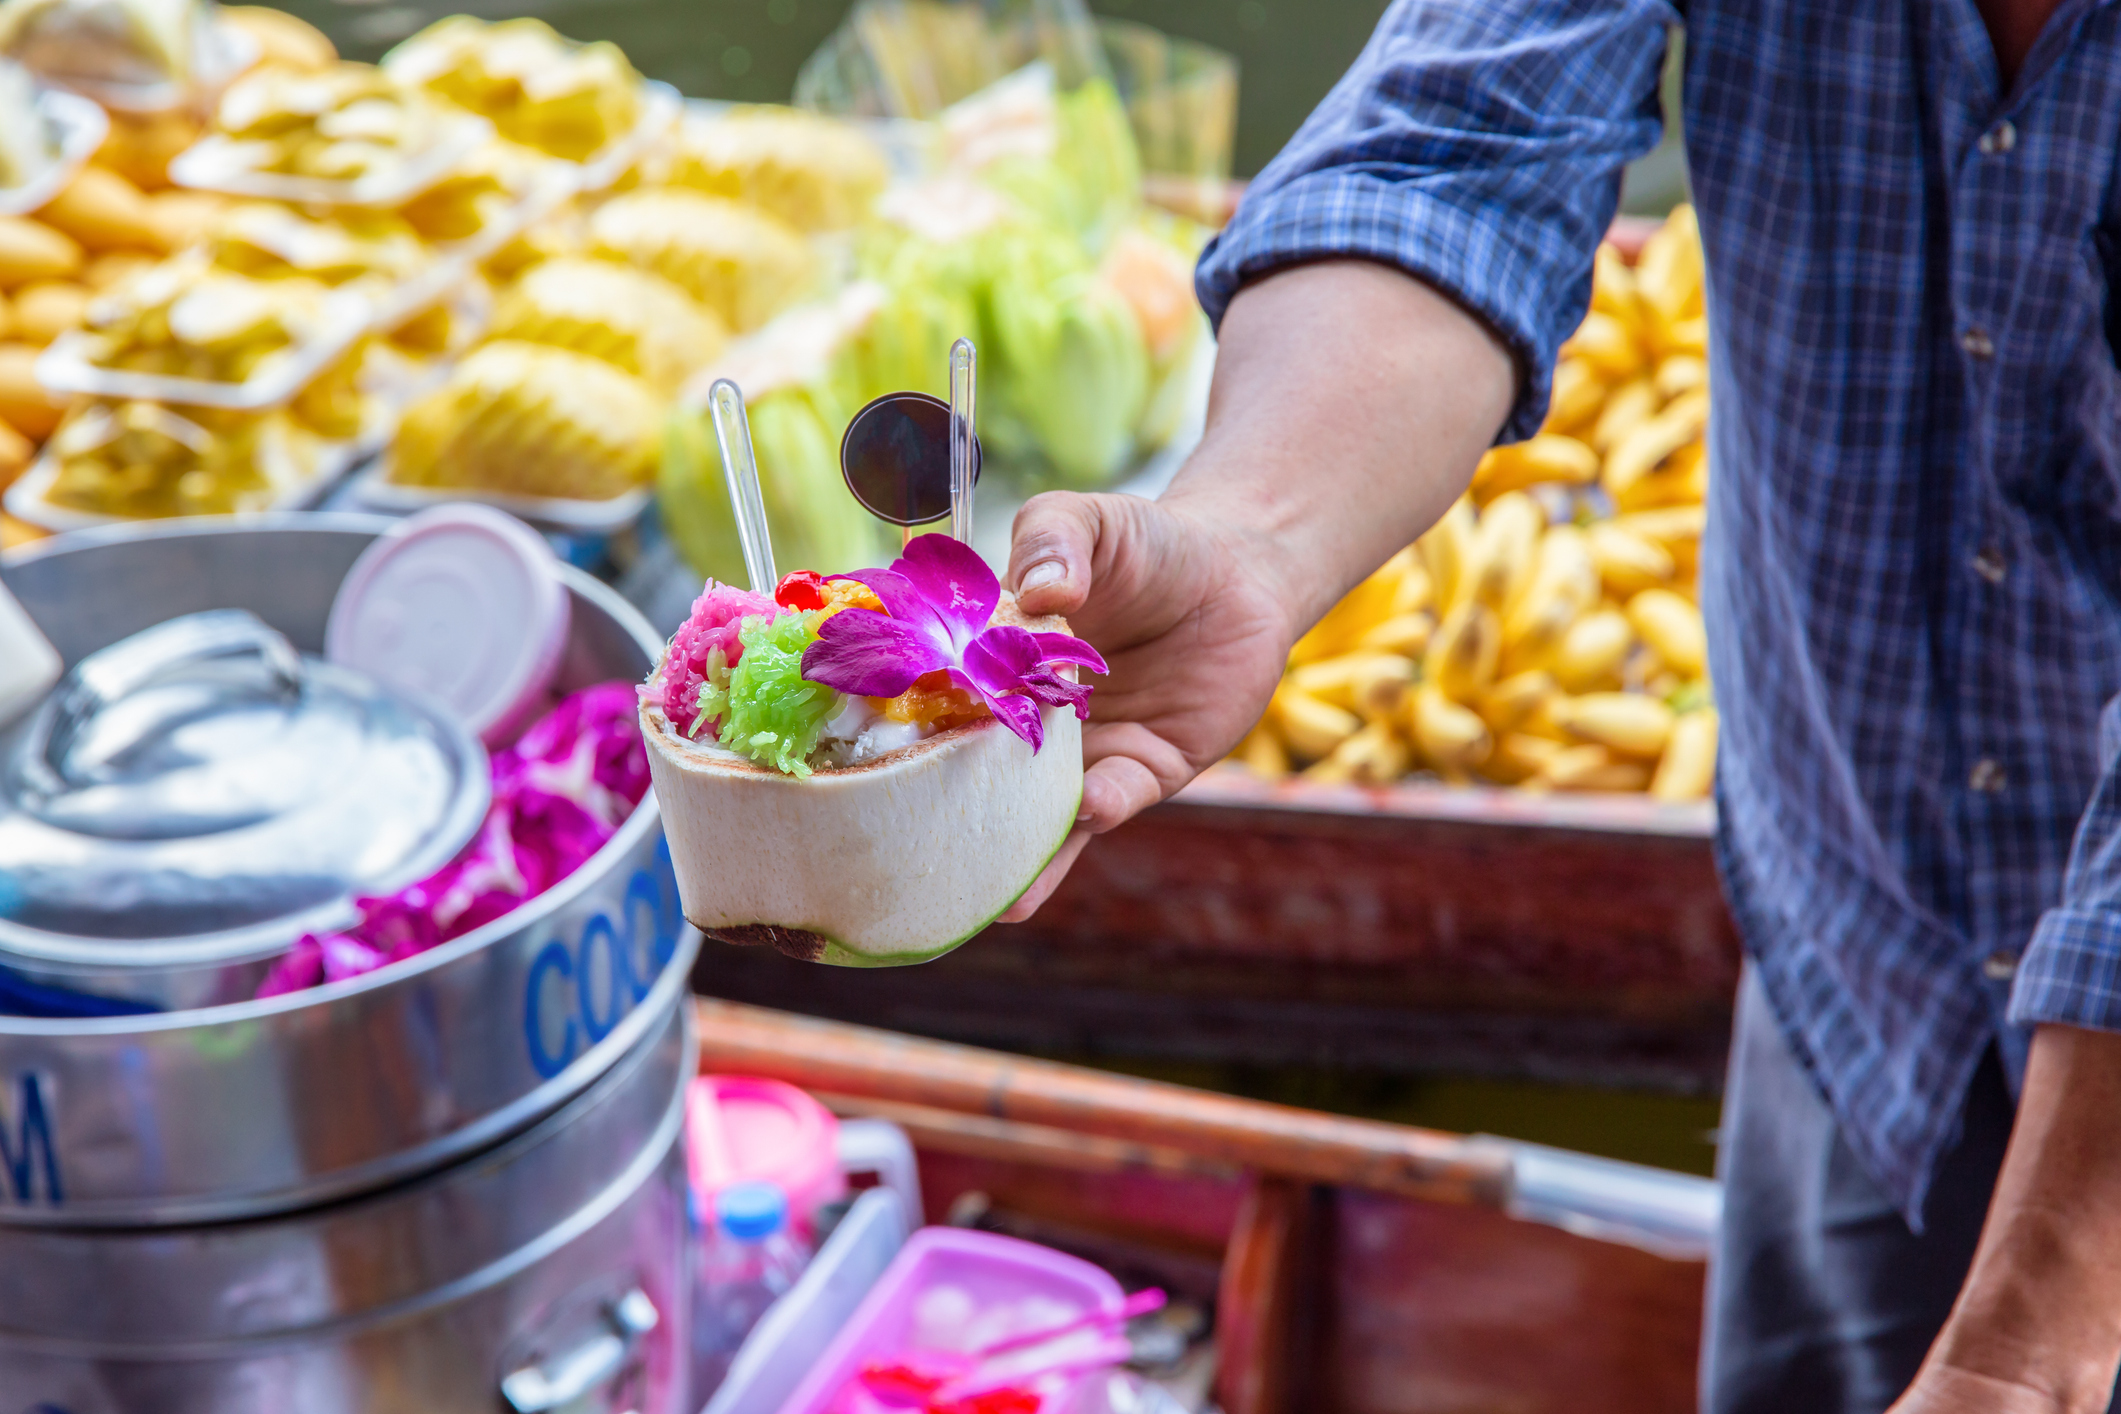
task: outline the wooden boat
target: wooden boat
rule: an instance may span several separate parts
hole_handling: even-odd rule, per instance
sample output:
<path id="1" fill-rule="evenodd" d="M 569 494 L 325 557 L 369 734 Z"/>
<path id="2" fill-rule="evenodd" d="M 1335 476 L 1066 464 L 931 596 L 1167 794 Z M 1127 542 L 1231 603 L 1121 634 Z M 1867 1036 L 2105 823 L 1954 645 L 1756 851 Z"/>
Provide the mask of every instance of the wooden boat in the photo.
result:
<path id="1" fill-rule="evenodd" d="M 806 1087 L 841 1114 L 886 1117 L 908 1130 L 918 1150 L 928 1219 L 984 1212 L 989 1224 L 1118 1264 L 1130 1261 L 1181 1293 L 1197 1289 L 1213 1309 L 1215 1400 L 1227 1414 L 1675 1414 L 1693 1409 L 1703 1270 L 1698 1254 L 1674 1258 L 1512 1217 L 1512 1154 L 1502 1142 L 1345 1118 L 734 1004 L 700 1000 L 704 1071 L 772 1076 Z"/>
<path id="2" fill-rule="evenodd" d="M 1517 791 L 1408 784 L 1376 789 L 1262 782 L 1233 767 L 1211 771 L 1173 799 L 1091 844 L 1064 885 L 1030 923 L 991 928 L 955 953 L 916 969 L 846 972 L 798 964 L 766 951 L 709 947 L 695 976 L 697 990 L 721 997 L 1007 1049 L 1277 1064 L 1321 1062 L 1386 1070 L 1524 1077 L 1707 1094 L 1719 1089 L 1741 950 L 1715 878 L 1710 805 L 1665 806 L 1637 796 L 1537 796 Z"/>

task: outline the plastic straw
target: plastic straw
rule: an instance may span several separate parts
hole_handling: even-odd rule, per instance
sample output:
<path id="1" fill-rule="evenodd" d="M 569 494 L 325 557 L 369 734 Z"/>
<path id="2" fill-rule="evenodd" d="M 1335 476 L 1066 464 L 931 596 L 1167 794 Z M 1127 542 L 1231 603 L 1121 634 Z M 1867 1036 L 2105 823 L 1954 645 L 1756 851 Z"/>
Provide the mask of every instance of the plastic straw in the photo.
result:
<path id="1" fill-rule="evenodd" d="M 743 396 L 738 386 L 728 379 L 717 379 L 709 389 L 708 401 L 751 589 L 759 593 L 772 594 L 777 584 L 772 548 Z"/>
<path id="2" fill-rule="evenodd" d="M 1166 1294 L 1161 1288 L 1147 1288 L 1126 1297 L 1117 1308 L 1096 1308 L 1062 1324 L 1001 1339 L 974 1352 L 974 1357 L 983 1360 L 1008 1352 L 1045 1343 L 1089 1326 L 1117 1326 L 1136 1317 L 1161 1309 L 1166 1303 Z"/>
<path id="3" fill-rule="evenodd" d="M 950 398 L 951 416 L 950 471 L 952 535 L 961 542 L 972 543 L 975 482 L 973 464 L 976 418 L 976 350 L 970 339 L 958 338 L 950 350 Z"/>

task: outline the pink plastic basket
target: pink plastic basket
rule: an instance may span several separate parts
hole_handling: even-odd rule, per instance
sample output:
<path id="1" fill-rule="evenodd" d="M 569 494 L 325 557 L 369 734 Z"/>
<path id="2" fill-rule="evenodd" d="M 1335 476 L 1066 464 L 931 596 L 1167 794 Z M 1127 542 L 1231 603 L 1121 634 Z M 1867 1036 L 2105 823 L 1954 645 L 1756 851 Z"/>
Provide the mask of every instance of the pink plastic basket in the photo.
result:
<path id="1" fill-rule="evenodd" d="M 935 1287 L 947 1285 L 963 1288 L 982 1306 L 1043 1296 L 1080 1314 L 1102 1307 L 1118 1307 L 1125 1295 L 1114 1277 L 1090 1263 L 1035 1244 L 995 1234 L 929 1226 L 910 1238 L 836 1337 L 780 1409 L 779 1414 L 828 1414 L 841 1390 L 871 1361 L 904 1355 L 920 1297 Z M 1041 1414 L 1060 1414 L 1074 1398 L 1078 1377 L 1048 1400 Z"/>

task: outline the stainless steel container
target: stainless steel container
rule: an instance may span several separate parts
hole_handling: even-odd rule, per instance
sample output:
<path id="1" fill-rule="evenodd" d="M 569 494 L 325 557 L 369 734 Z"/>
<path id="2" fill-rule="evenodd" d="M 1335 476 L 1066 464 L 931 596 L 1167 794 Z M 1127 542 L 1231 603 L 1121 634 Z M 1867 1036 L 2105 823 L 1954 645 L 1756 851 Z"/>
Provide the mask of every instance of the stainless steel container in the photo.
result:
<path id="1" fill-rule="evenodd" d="M 504 1139 L 564 1105 L 640 1044 L 681 997 L 697 939 L 683 923 L 652 794 L 587 865 L 524 908 L 413 960 L 348 982 L 264 1001 L 153 1015 L 53 1021 L 0 1016 L 0 1226 L 168 1225 L 286 1213 L 410 1180 Z M 68 662 L 172 616 L 216 608 L 248 609 L 307 652 L 318 650 L 332 598 L 349 565 L 389 521 L 371 517 L 327 515 L 196 521 L 63 537 L 9 562 L 4 578 Z M 631 607 L 589 576 L 566 570 L 573 617 L 559 686 L 644 677 L 661 644 Z"/>
<path id="2" fill-rule="evenodd" d="M 494 1150 L 397 1190 L 316 1210 L 240 1224 L 144 1230 L 0 1228 L 0 1410 L 41 1414 L 481 1414 L 565 1409 L 570 1414 L 690 1414 L 685 1398 L 689 1290 L 683 1261 L 687 1182 L 680 1135 L 685 1085 L 696 1065 L 689 1007 L 664 1006 L 644 1042 L 557 1113 Z"/>

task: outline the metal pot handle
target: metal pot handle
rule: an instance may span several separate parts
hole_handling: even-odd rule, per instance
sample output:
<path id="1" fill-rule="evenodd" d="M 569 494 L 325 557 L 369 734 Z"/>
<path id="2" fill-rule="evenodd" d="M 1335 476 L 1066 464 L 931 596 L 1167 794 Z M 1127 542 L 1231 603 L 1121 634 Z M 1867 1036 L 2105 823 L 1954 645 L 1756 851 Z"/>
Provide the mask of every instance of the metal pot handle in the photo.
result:
<path id="1" fill-rule="evenodd" d="M 286 637 L 246 610 L 223 608 L 176 617 L 83 657 L 61 680 L 29 726 L 17 758 L 17 772 L 26 792 L 50 797 L 82 783 L 66 765 L 67 756 L 84 726 L 104 710 L 180 664 L 249 652 L 259 657 L 283 697 L 299 696 L 304 674 L 300 655 Z"/>
<path id="2" fill-rule="evenodd" d="M 603 1308 L 601 1328 L 580 1343 L 505 1376 L 500 1385 L 502 1395 L 517 1414 L 543 1414 L 580 1400 L 624 1371 L 642 1338 L 656 1327 L 660 1319 L 658 1309 L 644 1291 L 636 1287 Z"/>

